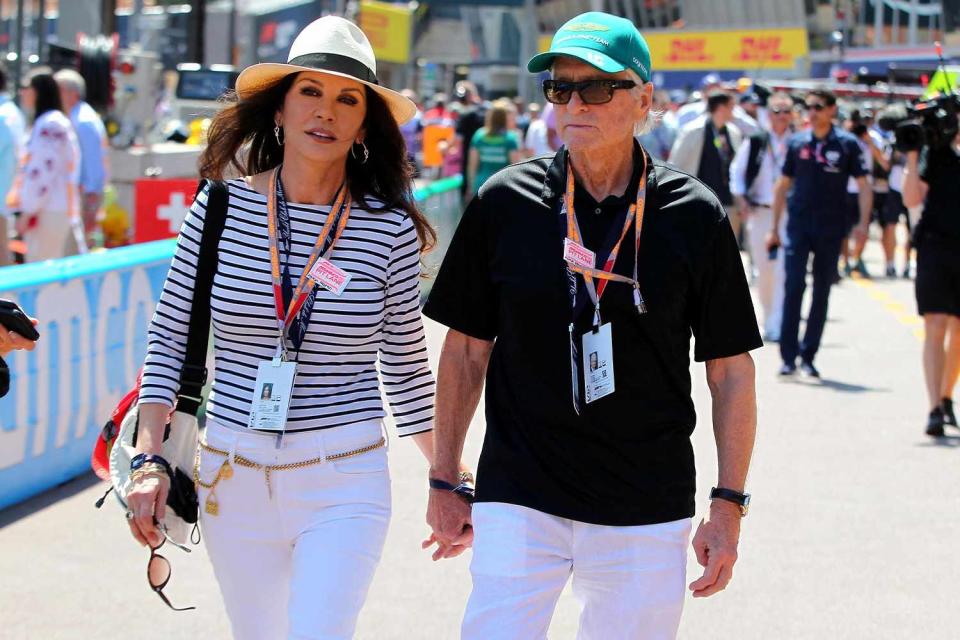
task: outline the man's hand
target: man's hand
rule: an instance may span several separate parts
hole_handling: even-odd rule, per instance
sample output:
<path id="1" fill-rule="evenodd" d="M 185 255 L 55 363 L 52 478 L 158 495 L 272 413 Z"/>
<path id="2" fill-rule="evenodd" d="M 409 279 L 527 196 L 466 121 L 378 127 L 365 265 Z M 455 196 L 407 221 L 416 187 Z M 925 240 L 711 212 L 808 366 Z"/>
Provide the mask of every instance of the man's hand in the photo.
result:
<path id="1" fill-rule="evenodd" d="M 781 240 L 778 231 L 774 228 L 767 234 L 766 241 L 766 246 L 768 253 L 773 247 L 777 247 L 781 246 Z"/>
<path id="2" fill-rule="evenodd" d="M 0 326 L 0 358 L 15 350 L 23 350 L 32 351 L 36 345 L 36 342 L 28 339 L 13 331 L 9 331 Z M 38 319 L 30 318 L 35 327 L 38 323 Z"/>
<path id="3" fill-rule="evenodd" d="M 434 561 L 444 558 L 452 558 L 461 554 L 472 545 L 473 537 L 471 514 L 471 505 L 462 497 L 450 491 L 431 489 L 429 495 L 427 522 L 433 531 L 430 537 L 422 543 L 422 548 L 427 549 L 435 543 L 439 546 L 432 555 Z"/>
<path id="4" fill-rule="evenodd" d="M 692 543 L 699 564 L 705 568 L 703 575 L 688 586 L 694 597 L 709 597 L 726 588 L 733 576 L 733 567 L 737 559 L 737 549 L 739 538 L 741 517 L 738 506 L 732 503 L 716 499 L 711 505 L 709 517 L 701 522 L 697 530 Z"/>

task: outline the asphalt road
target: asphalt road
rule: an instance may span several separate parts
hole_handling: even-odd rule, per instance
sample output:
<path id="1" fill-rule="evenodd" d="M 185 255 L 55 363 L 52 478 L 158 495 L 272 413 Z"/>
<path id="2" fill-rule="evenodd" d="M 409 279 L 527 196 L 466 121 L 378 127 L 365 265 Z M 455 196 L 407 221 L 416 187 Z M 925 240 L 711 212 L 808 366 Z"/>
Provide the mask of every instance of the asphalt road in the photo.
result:
<path id="1" fill-rule="evenodd" d="M 923 435 L 926 406 L 920 358 L 921 342 L 910 281 L 877 280 L 870 283 L 847 281 L 834 290 L 824 345 L 817 363 L 824 376 L 822 382 L 776 380 L 777 348 L 772 344 L 754 353 L 758 368 L 759 430 L 749 486 L 754 495 L 753 510 L 745 521 L 735 579 L 727 591 L 707 600 L 687 599 L 680 638 L 762 639 L 781 638 L 960 638 L 960 608 L 956 604 L 956 578 L 960 573 L 960 558 L 950 550 L 960 531 L 960 431 L 938 441 Z M 145 584 L 146 553 L 129 536 L 119 510 L 110 501 L 102 512 L 92 507 L 104 488 L 89 476 L 0 513 L 0 638 L 130 640 L 229 637 L 229 628 L 203 547 L 188 556 L 174 549 L 165 549 L 175 568 L 167 593 L 175 603 L 197 605 L 196 612 L 170 613 Z M 390 455 L 394 486 L 394 515 L 384 556 L 359 624 L 357 638 L 372 640 L 455 640 L 470 585 L 467 556 L 436 564 L 418 546 L 425 533 L 425 463 L 411 442 L 393 439 Z M 702 366 L 696 366 L 694 389 L 700 424 L 694 437 L 698 457 L 699 507 L 716 477 L 710 406 Z M 575 637 L 578 608 L 568 589 L 560 600 L 549 637 L 562 639 Z M 466 455 L 475 460 L 483 431 L 482 419 L 474 420 Z M 430 348 L 435 360 L 443 337 L 442 327 L 428 325 Z M 700 574 L 691 553 L 689 578 Z"/>

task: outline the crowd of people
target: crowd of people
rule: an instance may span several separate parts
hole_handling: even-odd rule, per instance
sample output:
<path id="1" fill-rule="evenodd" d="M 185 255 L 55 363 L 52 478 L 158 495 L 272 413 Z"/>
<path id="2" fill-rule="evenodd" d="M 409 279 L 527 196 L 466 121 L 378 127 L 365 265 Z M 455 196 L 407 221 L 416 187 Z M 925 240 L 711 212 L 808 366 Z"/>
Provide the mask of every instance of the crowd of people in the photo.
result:
<path id="1" fill-rule="evenodd" d="M 34 262 L 85 253 L 94 236 L 103 202 L 103 195 L 107 180 L 107 135 L 102 119 L 85 100 L 85 79 L 75 70 L 65 69 L 55 72 L 49 69 L 39 68 L 31 72 L 19 88 L 19 107 L 7 94 L 7 72 L 0 68 L 0 192 L 4 197 L 0 207 L 0 267 L 19 261 Z"/>

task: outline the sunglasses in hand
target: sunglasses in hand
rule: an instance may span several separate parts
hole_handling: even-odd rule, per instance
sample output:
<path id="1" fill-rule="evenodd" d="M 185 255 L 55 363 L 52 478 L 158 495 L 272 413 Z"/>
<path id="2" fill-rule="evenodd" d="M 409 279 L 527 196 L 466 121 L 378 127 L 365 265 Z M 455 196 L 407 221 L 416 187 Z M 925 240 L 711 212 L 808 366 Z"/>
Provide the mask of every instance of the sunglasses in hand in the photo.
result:
<path id="1" fill-rule="evenodd" d="M 555 80 L 544 80 L 542 87 L 545 99 L 550 103 L 563 105 L 568 104 L 575 90 L 578 94 L 582 102 L 591 105 L 603 104 L 611 101 L 616 90 L 621 89 L 629 89 L 635 87 L 636 83 L 630 80 L 619 80 L 597 79 L 578 82 Z"/>
<path id="2" fill-rule="evenodd" d="M 192 606 L 183 608 L 174 607 L 170 601 L 163 592 L 171 577 L 172 573 L 171 565 L 165 556 L 161 555 L 157 552 L 169 538 L 165 537 L 156 547 L 151 547 L 151 552 L 147 567 L 147 572 L 148 582 L 153 591 L 156 592 L 166 605 L 173 611 L 182 611 L 195 610 L 196 607 Z M 189 553 L 190 549 L 177 544 L 171 540 L 171 543 Z"/>

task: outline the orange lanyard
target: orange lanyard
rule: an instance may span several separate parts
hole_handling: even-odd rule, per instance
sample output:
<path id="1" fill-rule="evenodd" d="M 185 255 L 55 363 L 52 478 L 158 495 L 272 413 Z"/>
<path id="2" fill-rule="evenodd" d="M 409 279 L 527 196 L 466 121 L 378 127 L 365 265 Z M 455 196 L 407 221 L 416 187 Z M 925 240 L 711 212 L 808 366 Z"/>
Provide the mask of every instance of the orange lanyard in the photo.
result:
<path id="1" fill-rule="evenodd" d="M 328 256 L 344 231 L 350 214 L 351 204 L 348 185 L 343 185 L 331 209 L 291 298 L 288 308 L 284 310 L 278 246 L 278 215 L 283 217 L 280 221 L 280 234 L 288 249 L 291 241 L 291 233 L 285 200 L 278 203 L 277 192 L 277 178 L 280 167 L 276 167 L 271 174 L 267 208 L 268 233 L 274 294 L 281 348 L 284 352 L 284 334 L 297 317 L 313 285 L 307 276 L 317 261 Z M 338 221 L 332 242 L 322 251 L 335 221 Z"/>
<path id="2" fill-rule="evenodd" d="M 567 269 L 582 275 L 589 295 L 595 307 L 595 325 L 600 325 L 600 300 L 609 281 L 623 282 L 633 286 L 634 303 L 640 315 L 646 312 L 646 305 L 639 290 L 638 273 L 639 247 L 645 209 L 646 181 L 646 160 L 645 155 L 635 204 L 630 205 L 620 237 L 608 257 L 602 269 L 581 267 L 567 262 Z M 568 155 L 567 164 L 567 183 L 563 201 L 562 213 L 567 218 L 567 237 L 583 247 L 582 234 L 578 224 L 574 207 L 574 190 L 575 184 L 572 166 Z M 632 222 L 635 230 L 635 252 L 632 279 L 612 272 L 623 240 L 627 233 Z M 594 284 L 594 277 L 601 282 Z"/>

